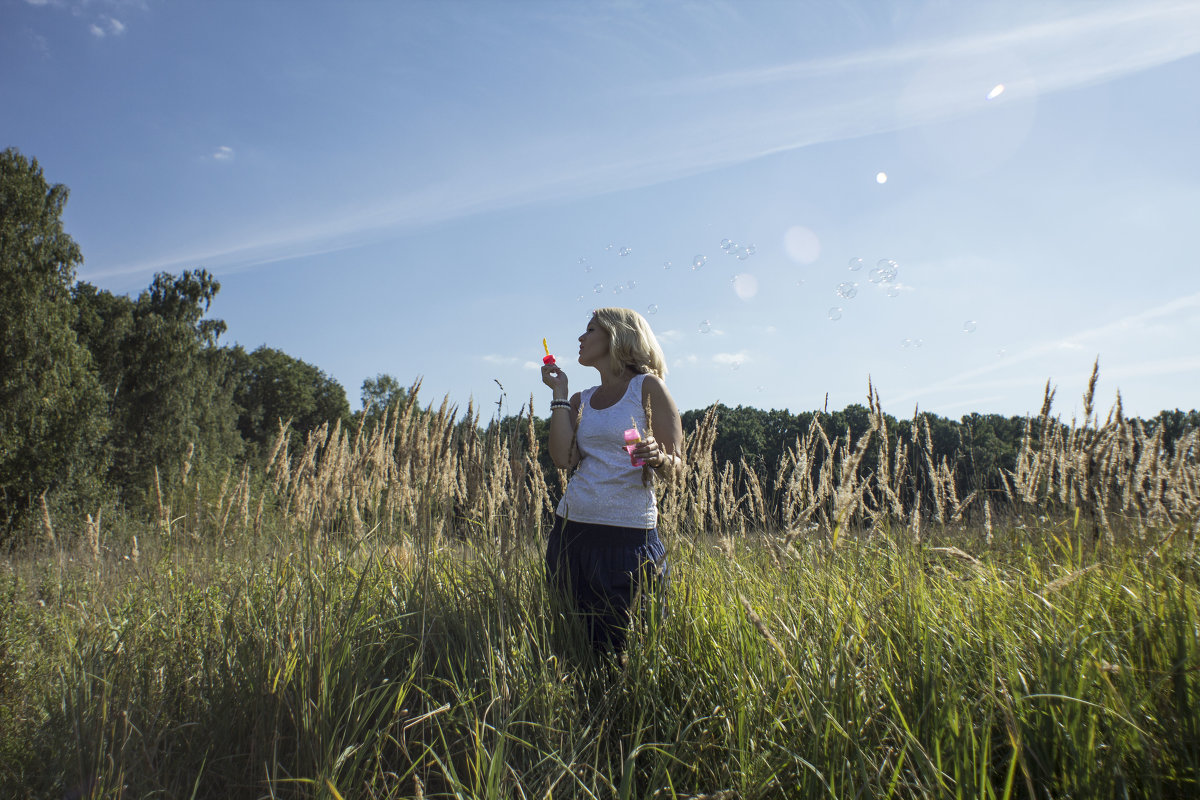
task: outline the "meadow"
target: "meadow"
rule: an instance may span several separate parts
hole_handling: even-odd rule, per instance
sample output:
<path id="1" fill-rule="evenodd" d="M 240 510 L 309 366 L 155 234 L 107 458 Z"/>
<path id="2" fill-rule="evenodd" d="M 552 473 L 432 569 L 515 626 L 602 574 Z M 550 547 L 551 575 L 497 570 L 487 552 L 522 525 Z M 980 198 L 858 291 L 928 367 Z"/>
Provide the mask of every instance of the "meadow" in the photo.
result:
<path id="1" fill-rule="evenodd" d="M 325 427 L 294 448 L 285 427 L 264 466 L 156 476 L 153 519 L 89 517 L 80 530 L 64 531 L 44 508 L 40 546 L 5 556 L 0 572 L 0 795 L 7 797 L 433 798 L 1193 797 L 1200 777 L 1200 471 L 1195 430 L 1167 447 L 1114 406 L 1105 422 L 1093 417 L 1091 391 L 1080 423 L 1052 417 L 1050 390 L 1000 491 L 957 494 L 952 463 L 935 460 L 919 415 L 898 439 L 869 390 L 872 425 L 864 436 L 830 439 L 818 424 L 794 442 L 770 482 L 742 464 L 716 464 L 711 448 L 719 420 L 711 413 L 687 439 L 686 470 L 659 487 L 662 533 L 673 568 L 663 614 L 655 604 L 634 629 L 626 661 L 589 652 L 571 615 L 545 588 L 540 551 L 563 476 L 542 472 L 532 417 L 516 429 L 460 424 L 450 403 L 421 408 L 416 386 L 375 425 L 352 431 Z"/>

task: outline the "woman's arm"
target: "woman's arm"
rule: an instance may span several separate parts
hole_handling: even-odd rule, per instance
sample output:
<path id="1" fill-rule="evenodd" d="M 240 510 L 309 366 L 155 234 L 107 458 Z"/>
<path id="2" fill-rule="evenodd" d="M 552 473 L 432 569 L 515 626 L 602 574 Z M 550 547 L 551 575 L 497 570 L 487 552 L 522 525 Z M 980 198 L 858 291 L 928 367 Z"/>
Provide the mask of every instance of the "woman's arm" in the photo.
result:
<path id="1" fill-rule="evenodd" d="M 573 452 L 572 443 L 574 439 L 576 422 L 579 410 L 580 394 L 576 392 L 570 399 L 569 408 L 552 405 L 550 414 L 549 437 L 549 450 L 551 458 L 558 469 L 569 469 L 575 466 L 577 455 L 572 460 Z M 542 366 L 542 380 L 553 389 L 552 402 L 556 404 L 566 399 L 568 391 L 567 375 L 554 364 Z"/>
<path id="2" fill-rule="evenodd" d="M 683 467 L 683 434 L 680 413 L 664 382 L 656 376 L 648 375 L 642 383 L 643 405 L 650 409 L 651 425 L 650 435 L 635 450 L 634 455 L 643 458 L 660 475 L 666 477 Z"/>

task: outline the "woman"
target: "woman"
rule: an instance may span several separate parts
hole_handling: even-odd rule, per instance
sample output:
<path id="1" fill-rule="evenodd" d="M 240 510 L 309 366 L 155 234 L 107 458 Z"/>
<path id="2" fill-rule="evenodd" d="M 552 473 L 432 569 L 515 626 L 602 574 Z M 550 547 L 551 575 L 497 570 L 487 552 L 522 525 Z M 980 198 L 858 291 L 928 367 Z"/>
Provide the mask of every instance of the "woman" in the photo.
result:
<path id="1" fill-rule="evenodd" d="M 557 509 L 546 555 L 551 584 L 574 602 L 583 617 L 594 648 L 622 651 L 635 595 L 650 591 L 667 576 L 665 551 L 658 537 L 654 476 L 667 477 L 682 468 L 682 427 L 679 412 L 663 380 L 666 370 L 663 354 L 646 320 L 629 309 L 605 308 L 596 310 L 580 340 L 578 364 L 598 370 L 600 383 L 571 396 L 566 373 L 556 363 L 542 366 L 542 381 L 553 390 L 548 450 L 559 469 L 575 469 Z M 632 452 L 626 452 L 623 433 L 634 425 L 642 435 Z M 646 467 L 632 465 L 633 460 L 643 461 Z"/>

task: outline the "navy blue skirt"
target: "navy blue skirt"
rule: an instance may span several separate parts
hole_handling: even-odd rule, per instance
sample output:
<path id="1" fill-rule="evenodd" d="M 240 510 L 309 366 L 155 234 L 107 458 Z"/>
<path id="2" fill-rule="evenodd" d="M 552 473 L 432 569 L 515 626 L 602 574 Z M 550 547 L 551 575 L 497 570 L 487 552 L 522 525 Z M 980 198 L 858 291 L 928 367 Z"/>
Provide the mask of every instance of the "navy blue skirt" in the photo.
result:
<path id="1" fill-rule="evenodd" d="M 665 549 L 654 528 L 648 530 L 573 522 L 556 516 L 549 538 L 546 555 L 547 574 L 551 589 L 571 604 L 582 619 L 593 647 L 600 650 L 622 651 L 635 605 L 645 606 L 652 596 L 662 599 L 669 574 Z"/>

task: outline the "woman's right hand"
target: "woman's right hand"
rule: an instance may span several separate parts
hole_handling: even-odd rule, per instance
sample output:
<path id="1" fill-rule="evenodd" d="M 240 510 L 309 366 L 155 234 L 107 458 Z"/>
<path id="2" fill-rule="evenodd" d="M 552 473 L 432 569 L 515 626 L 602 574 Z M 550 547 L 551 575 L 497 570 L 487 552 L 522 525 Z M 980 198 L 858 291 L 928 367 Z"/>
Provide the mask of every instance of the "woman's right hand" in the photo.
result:
<path id="1" fill-rule="evenodd" d="M 554 392 L 554 398 L 565 399 L 568 397 L 568 379 L 566 373 L 561 370 L 557 364 L 544 364 L 541 368 L 541 375 L 543 383 L 550 387 Z"/>

